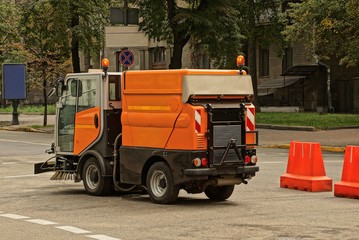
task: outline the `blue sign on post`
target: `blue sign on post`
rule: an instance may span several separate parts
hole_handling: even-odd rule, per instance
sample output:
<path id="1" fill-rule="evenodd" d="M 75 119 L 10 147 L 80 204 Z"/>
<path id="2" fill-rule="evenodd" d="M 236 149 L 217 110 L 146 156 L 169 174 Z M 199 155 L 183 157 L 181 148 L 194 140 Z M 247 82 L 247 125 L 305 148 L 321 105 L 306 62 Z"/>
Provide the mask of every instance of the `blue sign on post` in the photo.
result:
<path id="1" fill-rule="evenodd" d="M 15 100 L 26 99 L 26 65 L 24 64 L 3 64 L 3 76 L 2 93 L 3 99 L 10 100 Z"/>
<path id="2" fill-rule="evenodd" d="M 121 63 L 124 67 L 128 67 L 132 65 L 134 61 L 134 55 L 130 50 L 124 49 L 126 50 L 122 50 L 119 57 L 121 59 L 119 59 Z"/>
<path id="3" fill-rule="evenodd" d="M 18 114 L 17 110 L 20 99 L 26 99 L 26 64 L 3 64 L 3 75 L 2 94 L 3 98 L 7 100 L 12 100 L 12 105 L 13 109 L 12 116 L 12 125 L 19 125 Z"/>

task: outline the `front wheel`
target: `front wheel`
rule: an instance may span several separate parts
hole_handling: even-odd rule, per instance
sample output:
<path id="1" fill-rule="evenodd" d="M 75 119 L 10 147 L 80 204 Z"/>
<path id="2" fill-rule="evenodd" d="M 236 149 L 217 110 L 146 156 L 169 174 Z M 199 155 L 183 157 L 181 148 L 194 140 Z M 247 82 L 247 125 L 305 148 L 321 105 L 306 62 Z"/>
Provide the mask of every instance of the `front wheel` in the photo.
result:
<path id="1" fill-rule="evenodd" d="M 157 162 L 152 165 L 149 170 L 146 181 L 146 185 L 149 195 L 151 199 L 154 203 L 167 204 L 175 202 L 178 196 L 179 192 L 179 186 L 175 186 L 172 173 L 169 167 L 166 163 L 162 162 Z"/>
<path id="2" fill-rule="evenodd" d="M 90 157 L 92 158 L 87 159 L 84 165 L 82 173 L 82 178 L 84 185 L 85 188 L 88 194 L 97 196 L 106 195 L 108 194 L 111 188 L 111 179 L 103 177 L 102 171 L 98 161 L 95 157 Z"/>
<path id="3" fill-rule="evenodd" d="M 217 201 L 223 201 L 229 198 L 232 194 L 234 190 L 234 185 L 229 185 L 227 186 L 208 186 L 204 191 L 207 197 L 212 200 Z"/>

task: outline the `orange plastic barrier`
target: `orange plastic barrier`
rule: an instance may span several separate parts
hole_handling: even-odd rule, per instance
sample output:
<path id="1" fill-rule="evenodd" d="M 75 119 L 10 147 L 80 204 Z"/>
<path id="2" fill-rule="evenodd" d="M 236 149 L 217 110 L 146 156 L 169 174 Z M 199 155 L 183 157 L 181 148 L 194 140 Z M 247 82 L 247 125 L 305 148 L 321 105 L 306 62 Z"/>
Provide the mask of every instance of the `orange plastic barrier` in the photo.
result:
<path id="1" fill-rule="evenodd" d="M 322 154 L 319 143 L 303 142 L 298 142 L 292 141 L 290 144 L 290 150 L 288 158 L 287 172 L 280 177 L 280 187 L 306 191 L 316 192 L 323 191 L 332 191 L 332 180 L 326 176 Z"/>
<path id="2" fill-rule="evenodd" d="M 345 152 L 342 173 L 341 181 L 334 184 L 334 195 L 338 197 L 359 198 L 359 173 L 358 175 L 359 167 L 359 146 L 347 146 Z"/>

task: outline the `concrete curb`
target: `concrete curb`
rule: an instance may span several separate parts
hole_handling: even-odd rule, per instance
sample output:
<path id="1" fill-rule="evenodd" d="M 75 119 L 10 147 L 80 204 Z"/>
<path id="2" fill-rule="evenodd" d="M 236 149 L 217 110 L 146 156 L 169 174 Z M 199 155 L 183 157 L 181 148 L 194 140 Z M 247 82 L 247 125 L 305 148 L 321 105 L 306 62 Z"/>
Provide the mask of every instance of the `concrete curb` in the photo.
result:
<path id="1" fill-rule="evenodd" d="M 15 126 L 10 126 L 0 127 L 0 130 L 13 131 L 31 132 L 38 133 L 53 133 L 53 130 L 49 129 L 51 130 L 47 131 L 42 129 L 36 129 L 28 126 L 22 125 L 19 125 Z"/>
<path id="2" fill-rule="evenodd" d="M 317 131 L 317 129 L 313 127 L 301 126 L 284 126 L 280 125 L 262 124 L 256 124 L 256 128 L 268 129 L 283 130 L 287 130 L 304 131 Z"/>
<path id="3" fill-rule="evenodd" d="M 262 124 L 256 124 L 256 128 L 263 129 L 285 130 L 302 131 L 320 131 L 331 130 L 350 129 L 359 129 L 359 126 L 345 126 L 331 127 L 324 129 L 318 129 L 314 127 L 306 126 L 286 126 L 280 125 Z"/>
<path id="4" fill-rule="evenodd" d="M 321 146 L 321 150 L 323 151 L 332 152 L 339 152 L 337 153 L 345 152 L 345 147 L 331 146 Z M 271 148 L 284 149 L 288 149 L 290 148 L 290 144 L 274 144 L 272 145 L 261 145 L 258 147 L 267 148 Z"/>

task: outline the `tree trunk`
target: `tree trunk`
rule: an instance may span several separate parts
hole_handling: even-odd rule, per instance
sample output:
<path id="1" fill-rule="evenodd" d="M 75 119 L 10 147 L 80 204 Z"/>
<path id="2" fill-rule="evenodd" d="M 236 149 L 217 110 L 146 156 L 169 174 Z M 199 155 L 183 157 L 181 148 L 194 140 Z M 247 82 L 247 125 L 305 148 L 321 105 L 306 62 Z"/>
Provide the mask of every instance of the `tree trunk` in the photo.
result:
<path id="1" fill-rule="evenodd" d="M 43 90 L 44 106 L 44 111 L 43 126 L 47 126 L 47 88 L 46 71 L 46 67 L 44 65 L 46 64 L 43 64 L 42 69 L 43 83 L 42 81 Z"/>
<path id="2" fill-rule="evenodd" d="M 182 59 L 183 49 L 184 47 L 188 42 L 190 38 L 186 33 L 180 32 L 176 32 L 174 35 L 174 42 L 173 53 L 171 59 L 170 66 L 169 64 L 169 69 L 181 69 L 182 67 Z"/>
<path id="3" fill-rule="evenodd" d="M 257 70 L 256 51 L 256 45 L 257 47 L 256 40 L 254 39 L 249 39 L 248 44 L 249 60 L 248 58 L 249 64 L 250 74 L 252 78 L 253 89 L 254 93 L 254 99 L 253 104 L 255 105 L 257 113 L 258 112 L 260 112 L 260 107 L 258 99 L 257 78 Z"/>
<path id="4" fill-rule="evenodd" d="M 178 40 L 175 39 L 174 44 L 172 57 L 171 55 L 171 61 L 169 65 L 169 69 L 181 69 L 182 67 L 182 60 L 183 48 L 182 44 L 180 44 Z"/>
<path id="5" fill-rule="evenodd" d="M 76 15 L 76 14 L 72 17 L 71 22 L 72 33 L 71 48 L 71 52 L 73 69 L 74 73 L 79 73 L 81 72 L 80 67 L 79 48 L 79 42 L 78 37 L 74 30 L 73 29 L 77 26 L 79 25 L 79 15 Z"/>
<path id="6" fill-rule="evenodd" d="M 248 3 L 248 7 L 249 11 L 248 15 L 249 19 L 249 25 L 253 27 L 252 32 L 249 34 L 248 39 L 248 46 L 249 64 L 250 74 L 252 78 L 252 81 L 254 93 L 254 99 L 253 103 L 256 107 L 256 111 L 259 112 L 261 111 L 258 99 L 257 78 L 257 60 L 256 56 L 257 44 L 257 37 L 255 28 L 256 24 L 255 13 L 255 4 L 254 0 L 249 0 Z"/>

